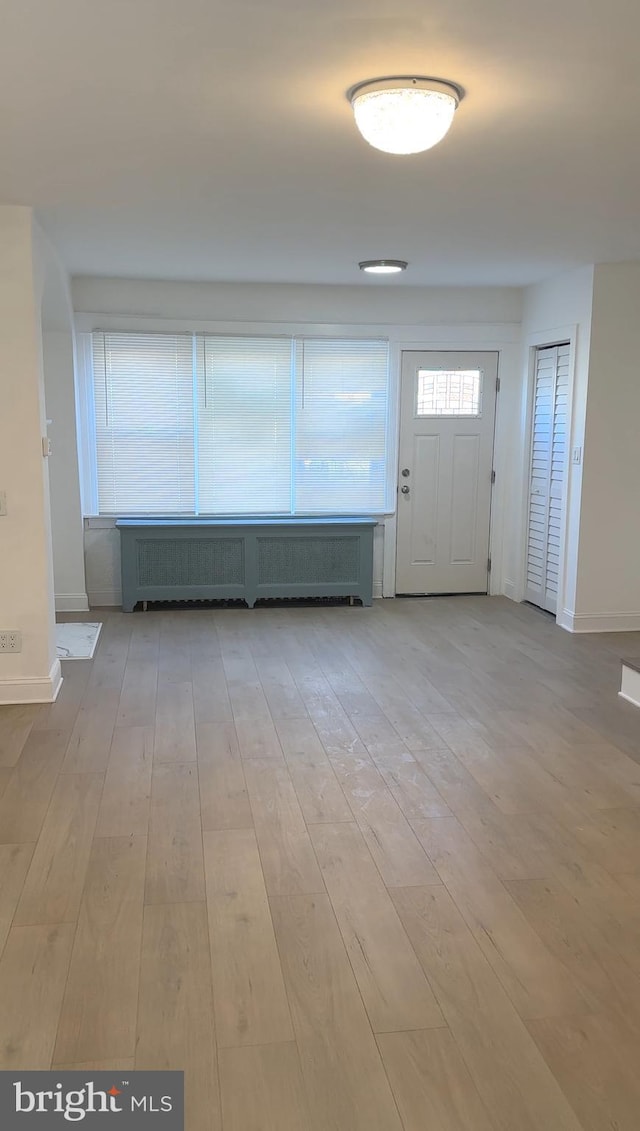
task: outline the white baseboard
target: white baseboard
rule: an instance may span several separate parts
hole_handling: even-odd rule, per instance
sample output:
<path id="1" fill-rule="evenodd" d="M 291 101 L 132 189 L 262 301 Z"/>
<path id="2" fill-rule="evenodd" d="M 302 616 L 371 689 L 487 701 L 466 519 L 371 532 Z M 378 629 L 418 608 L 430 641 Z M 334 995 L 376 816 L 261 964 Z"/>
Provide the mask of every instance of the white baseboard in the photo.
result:
<path id="1" fill-rule="evenodd" d="M 84 612 L 89 611 L 89 601 L 86 593 L 74 594 L 61 594 L 55 593 L 55 612 Z"/>
<path id="2" fill-rule="evenodd" d="M 627 666 L 623 662 L 620 696 L 637 707 L 640 707 L 640 672 Z"/>
<path id="3" fill-rule="evenodd" d="M 516 593 L 516 586 L 514 581 L 510 579 L 505 579 L 503 586 L 503 595 L 514 601 L 518 600 Z"/>
<path id="4" fill-rule="evenodd" d="M 570 610 L 564 609 L 557 612 L 556 619 L 557 625 L 569 632 L 577 631 L 574 628 L 575 614 Z"/>
<path id="5" fill-rule="evenodd" d="M 640 631 L 640 613 L 612 613 L 590 614 L 575 614 L 565 608 L 557 617 L 557 623 L 568 631 L 576 633 L 624 632 L 631 631 Z"/>
<path id="6" fill-rule="evenodd" d="M 17 704 L 25 704 L 50 703 L 55 701 L 63 681 L 60 659 L 56 658 L 47 677 L 0 680 L 0 704 L 4 705 Z"/>
<path id="7" fill-rule="evenodd" d="M 110 607 L 114 606 L 119 607 L 122 605 L 122 595 L 120 590 L 110 589 L 104 590 L 88 591 L 88 598 L 89 608 L 100 607 Z"/>

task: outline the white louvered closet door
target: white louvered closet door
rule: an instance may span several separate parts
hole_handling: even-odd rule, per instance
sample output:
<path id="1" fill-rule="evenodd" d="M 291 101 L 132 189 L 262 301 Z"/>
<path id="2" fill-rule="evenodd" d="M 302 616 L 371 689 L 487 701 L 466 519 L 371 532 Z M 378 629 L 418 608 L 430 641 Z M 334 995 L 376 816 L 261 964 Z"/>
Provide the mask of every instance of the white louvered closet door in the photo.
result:
<path id="1" fill-rule="evenodd" d="M 535 383 L 532 428 L 532 446 L 528 522 L 526 599 L 544 609 L 556 614 L 559 587 L 563 490 L 567 455 L 569 391 L 569 342 L 536 350 Z"/>

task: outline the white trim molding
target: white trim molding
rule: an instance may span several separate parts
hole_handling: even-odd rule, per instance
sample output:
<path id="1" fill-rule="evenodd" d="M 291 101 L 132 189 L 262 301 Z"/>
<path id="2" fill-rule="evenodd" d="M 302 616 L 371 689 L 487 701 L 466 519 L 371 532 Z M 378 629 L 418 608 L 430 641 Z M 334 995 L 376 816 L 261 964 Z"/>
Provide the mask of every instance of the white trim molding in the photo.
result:
<path id="1" fill-rule="evenodd" d="M 557 618 L 557 623 L 569 632 L 581 633 L 617 632 L 640 631 L 640 612 L 626 613 L 575 614 L 570 610 L 564 608 Z"/>
<path id="2" fill-rule="evenodd" d="M 89 591 L 88 596 L 89 609 L 105 607 L 120 607 L 122 603 L 122 594 L 120 589 L 106 589 L 102 590 L 97 590 Z"/>
<path id="3" fill-rule="evenodd" d="M 89 601 L 86 593 L 76 594 L 59 594 L 55 593 L 55 611 L 67 613 L 76 612 L 85 612 L 89 610 Z"/>
<path id="4" fill-rule="evenodd" d="M 48 677 L 0 680 L 0 705 L 50 703 L 55 701 L 63 681 L 60 659 L 56 658 L 50 670 Z"/>
<path id="5" fill-rule="evenodd" d="M 640 672 L 637 668 L 626 665 L 623 660 L 622 671 L 621 688 L 619 692 L 619 696 L 631 703 L 636 707 L 640 707 Z"/>

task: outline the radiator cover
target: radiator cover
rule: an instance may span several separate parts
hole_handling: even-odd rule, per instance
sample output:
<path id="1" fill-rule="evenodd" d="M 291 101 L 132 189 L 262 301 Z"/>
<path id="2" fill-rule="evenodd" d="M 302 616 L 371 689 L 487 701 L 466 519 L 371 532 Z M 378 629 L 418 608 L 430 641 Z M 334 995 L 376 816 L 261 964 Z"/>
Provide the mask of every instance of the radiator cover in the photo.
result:
<path id="1" fill-rule="evenodd" d="M 373 518 L 353 518 L 267 519 L 124 519 L 116 521 L 121 539 L 123 610 L 130 613 L 139 601 L 202 600 L 241 598 L 252 608 L 258 598 L 332 597 L 359 597 L 366 606 L 372 603 Z"/>

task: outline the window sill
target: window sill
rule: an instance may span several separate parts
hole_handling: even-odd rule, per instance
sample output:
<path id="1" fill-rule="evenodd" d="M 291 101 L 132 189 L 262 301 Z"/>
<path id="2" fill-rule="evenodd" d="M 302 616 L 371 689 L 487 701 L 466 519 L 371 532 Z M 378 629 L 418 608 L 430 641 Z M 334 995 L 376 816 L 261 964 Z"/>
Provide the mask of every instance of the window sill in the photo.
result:
<path id="1" fill-rule="evenodd" d="M 84 526 L 85 530 L 96 529 L 110 529 L 115 527 L 117 521 L 115 517 L 107 516 L 84 516 Z"/>

